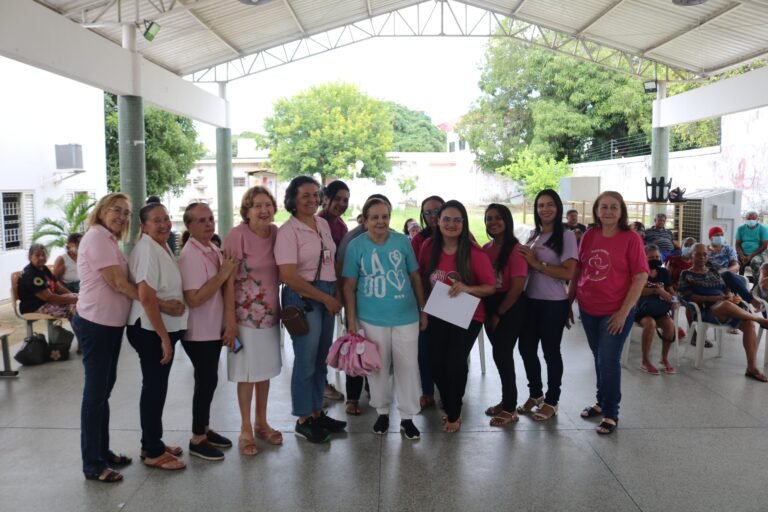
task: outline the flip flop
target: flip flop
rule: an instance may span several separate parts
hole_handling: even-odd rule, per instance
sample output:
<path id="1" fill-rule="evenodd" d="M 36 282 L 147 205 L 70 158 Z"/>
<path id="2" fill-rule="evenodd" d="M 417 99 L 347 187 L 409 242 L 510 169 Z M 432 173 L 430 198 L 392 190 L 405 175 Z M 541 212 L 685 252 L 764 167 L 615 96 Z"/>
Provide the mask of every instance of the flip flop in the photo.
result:
<path id="1" fill-rule="evenodd" d="M 148 458 L 143 461 L 146 466 L 163 470 L 174 471 L 180 470 L 185 468 L 186 464 L 175 456 L 168 452 L 164 452 L 161 456 L 150 462 Z M 181 466 L 177 464 L 181 462 Z"/>
<path id="2" fill-rule="evenodd" d="M 123 475 L 118 472 L 111 469 L 107 467 L 108 471 L 102 478 L 102 473 L 86 473 L 84 477 L 88 480 L 94 481 L 102 483 L 115 483 L 119 482 L 123 480 Z"/>
<path id="3" fill-rule="evenodd" d="M 183 447 L 177 446 L 165 445 L 165 453 L 178 457 L 183 454 Z M 141 449 L 140 458 L 142 461 L 147 458 L 146 451 Z"/>
<path id="4" fill-rule="evenodd" d="M 761 382 L 768 382 L 768 377 L 763 373 L 761 371 L 751 372 L 748 369 L 745 373 L 745 376 L 754 380 Z"/>
<path id="5" fill-rule="evenodd" d="M 358 405 L 359 402 L 356 400 L 348 400 L 345 405 L 345 410 L 346 414 L 358 416 L 361 415 L 362 412 Z"/>
<path id="6" fill-rule="evenodd" d="M 110 466 L 118 467 L 130 465 L 132 463 L 132 459 L 126 455 L 121 453 L 120 454 L 116 454 L 110 450 L 108 451 L 106 459 Z"/>
<path id="7" fill-rule="evenodd" d="M 661 367 L 662 366 L 661 370 L 670 375 L 678 373 L 677 372 L 677 371 L 673 366 L 669 364 L 665 364 L 664 362 L 660 362 Z"/>
<path id="8" fill-rule="evenodd" d="M 647 365 L 641 364 L 639 367 L 641 371 L 642 371 L 651 375 L 655 375 L 656 376 L 660 375 L 660 373 L 658 369 L 651 365 Z"/>
<path id="9" fill-rule="evenodd" d="M 252 438 L 245 437 L 241 435 L 238 441 L 238 445 L 240 450 L 243 455 L 254 456 L 258 454 L 258 447 L 254 439 Z"/>

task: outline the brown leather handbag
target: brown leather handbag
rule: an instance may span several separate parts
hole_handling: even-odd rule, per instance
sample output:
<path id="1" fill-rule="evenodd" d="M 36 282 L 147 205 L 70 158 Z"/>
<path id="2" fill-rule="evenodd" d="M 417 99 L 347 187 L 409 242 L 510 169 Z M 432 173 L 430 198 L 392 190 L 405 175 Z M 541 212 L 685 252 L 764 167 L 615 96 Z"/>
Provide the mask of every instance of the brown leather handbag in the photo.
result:
<path id="1" fill-rule="evenodd" d="M 280 315 L 281 321 L 292 337 L 301 336 L 306 335 L 309 331 L 309 326 L 304 309 L 298 306 L 293 305 L 289 305 L 282 308 Z"/>

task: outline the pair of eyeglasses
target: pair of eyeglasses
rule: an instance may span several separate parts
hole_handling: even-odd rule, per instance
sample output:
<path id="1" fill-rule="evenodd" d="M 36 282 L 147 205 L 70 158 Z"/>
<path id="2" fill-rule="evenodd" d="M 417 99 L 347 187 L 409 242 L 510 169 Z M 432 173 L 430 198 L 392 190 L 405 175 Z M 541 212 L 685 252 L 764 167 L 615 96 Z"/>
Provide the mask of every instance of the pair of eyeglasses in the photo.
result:
<path id="1" fill-rule="evenodd" d="M 423 211 L 423 215 L 426 217 L 431 216 L 435 216 L 439 214 L 440 208 L 436 208 L 429 210 L 425 210 Z"/>
<path id="2" fill-rule="evenodd" d="M 451 217 L 443 216 L 445 217 L 441 217 L 440 222 L 445 224 L 450 223 L 463 224 L 463 218 L 461 217 Z"/>
<path id="3" fill-rule="evenodd" d="M 108 207 L 107 209 L 121 216 L 126 217 L 130 217 L 132 212 L 128 209 L 123 209 L 119 207 L 115 206 L 111 206 L 113 207 Z"/>

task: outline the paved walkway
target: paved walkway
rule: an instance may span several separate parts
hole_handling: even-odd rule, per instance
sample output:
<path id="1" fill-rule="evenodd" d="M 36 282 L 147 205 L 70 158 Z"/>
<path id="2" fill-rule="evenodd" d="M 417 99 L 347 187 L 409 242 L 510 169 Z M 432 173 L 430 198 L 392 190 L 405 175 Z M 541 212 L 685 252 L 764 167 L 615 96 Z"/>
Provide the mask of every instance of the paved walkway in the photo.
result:
<path id="1" fill-rule="evenodd" d="M 451 435 L 440 432 L 440 412 L 433 408 L 414 420 L 423 433 L 420 441 L 407 441 L 397 432 L 398 416 L 393 413 L 390 435 L 378 436 L 370 431 L 377 415 L 367 405 L 362 416 L 349 418 L 349 431 L 325 445 L 312 445 L 291 435 L 294 419 L 290 415 L 290 371 L 293 357 L 289 341 L 284 352 L 284 372 L 273 380 L 269 411 L 272 425 L 286 433 L 284 447 L 261 445 L 257 457 L 244 457 L 233 447 L 224 462 L 208 462 L 184 455 L 188 468 L 176 474 L 144 467 L 137 458 L 140 438 L 138 404 L 141 378 L 136 354 L 127 343 L 123 345 L 117 385 L 111 400 L 112 448 L 134 456 L 134 463 L 124 470 L 125 482 L 111 486 L 85 481 L 79 469 L 79 410 L 83 370 L 77 354 L 69 361 L 22 369 L 18 380 L 0 380 L 0 511 L 235 511 L 533 511 L 747 511 L 768 510 L 765 457 L 768 452 L 768 385 L 744 378 L 745 362 L 739 339 L 727 336 L 723 359 L 707 359 L 702 371 L 694 370 L 686 357 L 678 375 L 651 376 L 638 371 L 639 346 L 632 344 L 631 368 L 623 372 L 623 397 L 620 427 L 612 437 L 597 437 L 594 423 L 580 419 L 579 410 L 593 402 L 594 371 L 583 333 L 578 325 L 563 341 L 565 375 L 559 416 L 541 425 L 524 416 L 517 425 L 502 429 L 491 428 L 482 410 L 499 400 L 499 379 L 489 355 L 488 374 L 481 376 L 477 350 L 473 354 L 461 432 Z M 181 349 L 176 353 L 164 418 L 166 443 L 186 446 L 190 435 L 193 371 Z M 225 355 L 220 366 L 220 384 L 212 408 L 212 427 L 236 440 L 240 422 L 233 384 L 227 381 Z M 520 402 L 527 396 L 525 374 L 518 358 Z M 334 402 L 328 413 L 344 419 L 343 402 Z"/>

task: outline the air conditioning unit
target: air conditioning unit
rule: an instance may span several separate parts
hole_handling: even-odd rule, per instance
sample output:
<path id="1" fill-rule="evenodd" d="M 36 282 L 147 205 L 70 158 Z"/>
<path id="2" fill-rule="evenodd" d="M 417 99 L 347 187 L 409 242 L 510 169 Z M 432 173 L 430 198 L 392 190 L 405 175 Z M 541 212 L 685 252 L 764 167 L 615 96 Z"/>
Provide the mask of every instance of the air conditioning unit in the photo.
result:
<path id="1" fill-rule="evenodd" d="M 733 247 L 736 228 L 741 224 L 741 210 L 742 190 L 715 189 L 713 190 L 700 190 L 686 194 L 686 203 L 674 203 L 675 212 L 674 219 L 674 232 L 682 232 L 682 238 L 693 237 L 699 242 L 708 243 L 708 232 L 711 227 L 718 226 L 723 229 L 726 238 Z"/>
<path id="2" fill-rule="evenodd" d="M 66 144 L 64 145 L 55 145 L 56 169 L 59 170 L 83 170 L 82 147 L 80 144 Z"/>

